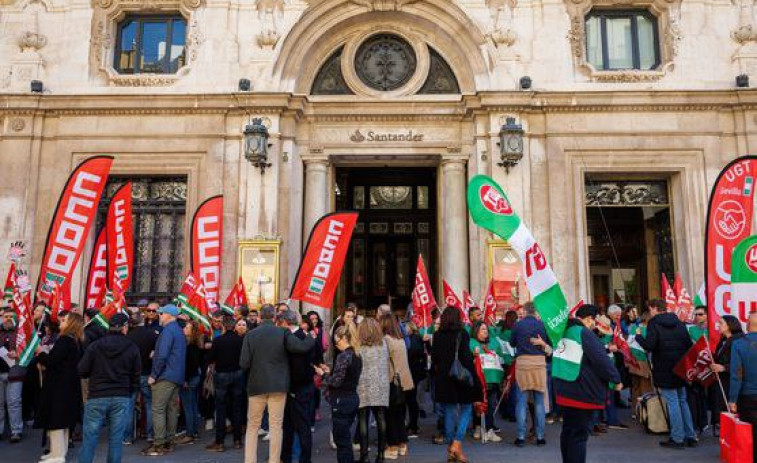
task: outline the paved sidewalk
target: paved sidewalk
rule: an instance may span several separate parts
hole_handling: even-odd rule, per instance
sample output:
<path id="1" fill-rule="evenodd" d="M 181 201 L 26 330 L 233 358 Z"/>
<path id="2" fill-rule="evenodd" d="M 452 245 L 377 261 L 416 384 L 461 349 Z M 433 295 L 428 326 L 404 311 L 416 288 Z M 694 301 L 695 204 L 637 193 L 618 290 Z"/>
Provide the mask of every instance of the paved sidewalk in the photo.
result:
<path id="1" fill-rule="evenodd" d="M 608 434 L 591 438 L 589 444 L 588 461 L 600 463 L 676 463 L 717 462 L 719 451 L 718 441 L 708 433 L 702 437 L 699 449 L 671 450 L 660 448 L 657 443 L 664 437 L 648 435 L 638 425 L 632 425 L 630 430 L 610 430 Z M 560 422 L 547 426 L 547 445 L 543 447 L 528 445 L 522 449 L 512 446 L 515 432 L 515 423 L 504 423 L 500 420 L 504 442 L 496 444 L 481 444 L 468 439 L 463 446 L 471 463 L 519 463 L 560 462 L 559 442 Z M 192 445 L 177 447 L 174 453 L 158 458 L 141 456 L 139 451 L 147 445 L 143 440 L 124 448 L 124 462 L 201 463 L 243 462 L 243 450 L 228 450 L 223 453 L 208 452 L 203 448 L 212 438 L 212 432 L 204 432 L 200 440 Z M 442 463 L 446 461 L 445 447 L 430 443 L 433 432 L 433 419 L 422 420 L 423 429 L 418 439 L 411 439 L 409 456 L 398 459 L 397 463 Z M 29 431 L 21 444 L 10 445 L 6 439 L 0 442 L 0 463 L 34 463 L 39 460 L 41 436 L 39 431 Z M 336 462 L 336 453 L 329 448 L 330 421 L 326 418 L 317 424 L 314 440 L 313 463 Z M 261 442 L 259 446 L 259 462 L 263 463 L 267 461 L 268 444 Z M 102 442 L 97 452 L 96 463 L 105 463 L 106 446 Z M 68 461 L 75 462 L 78 450 L 78 446 L 69 452 Z M 621 417 L 630 425 L 630 411 L 621 411 Z M 229 436 L 227 445 L 232 444 Z"/>

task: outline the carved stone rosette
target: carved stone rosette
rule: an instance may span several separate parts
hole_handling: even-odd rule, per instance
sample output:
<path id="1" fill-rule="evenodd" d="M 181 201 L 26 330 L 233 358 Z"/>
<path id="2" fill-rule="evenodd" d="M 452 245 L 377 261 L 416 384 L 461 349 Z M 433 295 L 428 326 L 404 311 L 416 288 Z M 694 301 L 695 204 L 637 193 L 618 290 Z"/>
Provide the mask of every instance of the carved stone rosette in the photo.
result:
<path id="1" fill-rule="evenodd" d="M 200 28 L 200 21 L 196 20 L 197 9 L 202 5 L 202 0 L 93 0 L 94 9 L 90 45 L 90 68 L 95 76 L 105 79 L 109 85 L 134 87 L 147 86 L 165 86 L 173 84 L 190 71 L 198 56 L 199 47 L 205 40 Z M 187 33 L 185 45 L 186 64 L 175 74 L 119 74 L 113 66 L 117 31 L 117 25 L 127 14 L 139 12 L 179 13 L 187 19 Z"/>
<path id="2" fill-rule="evenodd" d="M 570 28 L 567 35 L 574 61 L 578 67 L 587 73 L 592 80 L 603 82 L 636 82 L 655 81 L 664 77 L 674 64 L 674 60 L 678 53 L 680 40 L 682 36 L 680 24 L 680 10 L 681 0 L 565 0 L 570 18 Z M 609 71 L 597 70 L 588 62 L 586 54 L 586 41 L 585 18 L 591 9 L 597 7 L 620 7 L 630 8 L 647 9 L 657 16 L 660 38 L 660 64 L 655 70 L 627 70 Z"/>

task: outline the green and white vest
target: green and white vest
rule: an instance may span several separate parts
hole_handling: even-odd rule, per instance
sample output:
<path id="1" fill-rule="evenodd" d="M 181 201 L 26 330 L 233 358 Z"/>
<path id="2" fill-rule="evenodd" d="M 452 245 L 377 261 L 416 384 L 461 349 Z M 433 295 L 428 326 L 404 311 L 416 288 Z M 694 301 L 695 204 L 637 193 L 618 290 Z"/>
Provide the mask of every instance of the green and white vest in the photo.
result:
<path id="1" fill-rule="evenodd" d="M 552 376 L 570 382 L 575 381 L 579 376 L 583 353 L 581 342 L 582 326 L 571 326 L 565 332 L 564 336 L 558 343 L 553 352 L 552 369 Z"/>

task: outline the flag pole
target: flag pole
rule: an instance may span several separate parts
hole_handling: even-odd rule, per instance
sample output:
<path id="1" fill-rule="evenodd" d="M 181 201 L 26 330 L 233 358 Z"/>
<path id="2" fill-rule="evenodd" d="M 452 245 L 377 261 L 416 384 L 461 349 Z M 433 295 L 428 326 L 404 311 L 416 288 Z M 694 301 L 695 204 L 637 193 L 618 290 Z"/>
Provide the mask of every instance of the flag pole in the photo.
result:
<path id="1" fill-rule="evenodd" d="M 724 400 L 724 405 L 728 411 L 728 400 L 724 390 L 724 386 L 723 385 L 719 373 L 713 372 L 715 375 L 722 395 Z M 705 340 L 709 352 L 712 352 L 709 342 L 709 335 L 705 335 Z M 712 372 L 712 365 L 714 361 L 711 354 L 710 359 L 710 369 Z"/>

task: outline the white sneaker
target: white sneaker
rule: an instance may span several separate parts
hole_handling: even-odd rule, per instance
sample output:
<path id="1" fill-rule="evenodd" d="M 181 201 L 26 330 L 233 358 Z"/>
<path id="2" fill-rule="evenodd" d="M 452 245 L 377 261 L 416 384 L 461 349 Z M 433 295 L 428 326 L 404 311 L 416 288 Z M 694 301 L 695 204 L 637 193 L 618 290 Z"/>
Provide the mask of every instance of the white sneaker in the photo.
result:
<path id="1" fill-rule="evenodd" d="M 360 449 L 360 444 L 358 443 L 353 443 L 352 445 L 353 451 L 359 451 Z"/>
<path id="2" fill-rule="evenodd" d="M 480 426 L 476 426 L 474 430 L 473 437 L 474 440 L 480 440 L 481 438 L 481 428 Z"/>
<path id="3" fill-rule="evenodd" d="M 333 435 L 330 431 L 329 436 L 329 445 L 332 450 L 336 450 L 337 448 L 337 447 L 333 439 Z"/>
<path id="4" fill-rule="evenodd" d="M 495 433 L 494 430 L 489 430 L 486 434 L 486 439 L 487 441 L 497 443 L 502 441 L 502 438 Z"/>
<path id="5" fill-rule="evenodd" d="M 210 419 L 209 419 L 205 421 L 205 429 L 206 431 L 210 431 L 214 429 L 214 420 Z"/>
<path id="6" fill-rule="evenodd" d="M 258 431 L 258 437 L 264 436 L 269 433 L 268 432 L 261 428 Z"/>
<path id="7" fill-rule="evenodd" d="M 270 441 L 270 433 L 266 433 L 262 439 L 262 440 L 268 442 L 266 441 Z"/>

